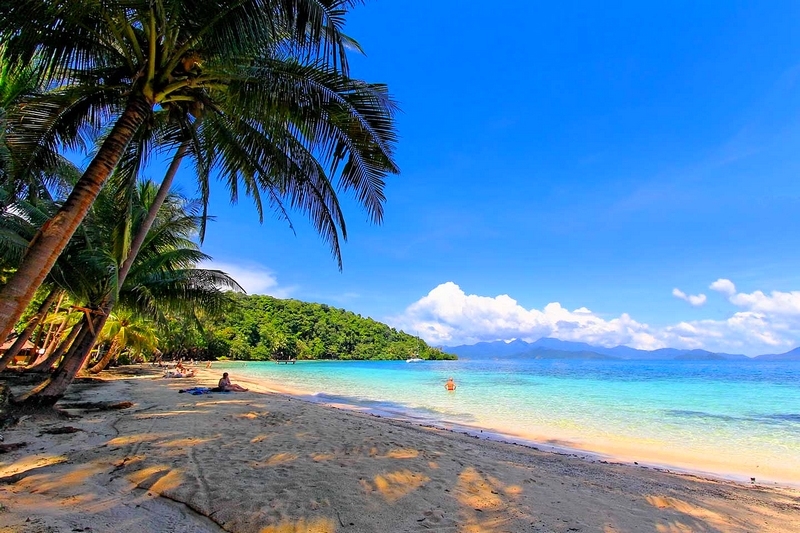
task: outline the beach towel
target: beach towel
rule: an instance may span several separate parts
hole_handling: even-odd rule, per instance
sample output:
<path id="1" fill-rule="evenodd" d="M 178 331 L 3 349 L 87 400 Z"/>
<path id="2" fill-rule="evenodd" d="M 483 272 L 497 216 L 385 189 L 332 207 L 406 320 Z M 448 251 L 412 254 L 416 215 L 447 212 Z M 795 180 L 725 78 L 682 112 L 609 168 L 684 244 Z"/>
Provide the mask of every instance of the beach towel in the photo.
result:
<path id="1" fill-rule="evenodd" d="M 212 391 L 209 387 L 194 387 L 187 389 L 182 389 L 177 392 L 182 393 L 188 393 L 194 395 L 210 394 Z"/>

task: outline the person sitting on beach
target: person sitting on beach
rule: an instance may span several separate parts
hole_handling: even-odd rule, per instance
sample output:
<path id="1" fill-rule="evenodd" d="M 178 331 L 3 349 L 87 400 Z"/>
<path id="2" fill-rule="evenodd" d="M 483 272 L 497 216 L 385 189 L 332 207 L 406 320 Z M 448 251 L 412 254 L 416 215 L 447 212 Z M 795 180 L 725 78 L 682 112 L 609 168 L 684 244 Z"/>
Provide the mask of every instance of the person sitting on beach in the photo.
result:
<path id="1" fill-rule="evenodd" d="M 455 391 L 456 389 L 456 385 L 453 378 L 451 376 L 444 385 L 446 390 L 451 391 Z"/>
<path id="2" fill-rule="evenodd" d="M 228 373 L 224 371 L 222 378 L 219 380 L 218 387 L 221 391 L 226 391 L 245 392 L 249 390 L 240 386 L 241 385 L 231 383 Z"/>

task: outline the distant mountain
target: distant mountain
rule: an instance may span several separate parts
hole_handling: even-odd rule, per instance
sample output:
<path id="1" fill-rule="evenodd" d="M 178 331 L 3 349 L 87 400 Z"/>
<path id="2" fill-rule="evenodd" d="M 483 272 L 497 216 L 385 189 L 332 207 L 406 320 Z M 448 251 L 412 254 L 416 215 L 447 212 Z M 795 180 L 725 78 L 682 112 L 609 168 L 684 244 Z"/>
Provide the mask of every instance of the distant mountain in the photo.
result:
<path id="1" fill-rule="evenodd" d="M 608 347 L 596 346 L 581 342 L 565 341 L 553 338 L 542 338 L 532 343 L 520 340 L 509 342 L 499 341 L 478 343 L 473 345 L 464 345 L 447 348 L 448 352 L 466 359 L 472 358 L 511 357 L 547 359 L 627 359 L 650 360 L 752 360 L 752 358 L 739 354 L 716 353 L 703 350 L 686 350 L 667 348 L 649 351 L 636 349 L 625 346 Z M 767 360 L 800 360 L 800 348 L 786 354 L 763 356 L 758 356 Z"/>
<path id="2" fill-rule="evenodd" d="M 760 355 L 755 358 L 760 361 L 800 361 L 800 346 L 788 352 L 781 354 L 770 354 Z"/>
<path id="3" fill-rule="evenodd" d="M 531 344 L 520 340 L 516 340 L 511 342 L 498 341 L 490 342 L 480 342 L 473 345 L 464 345 L 453 348 L 448 348 L 448 353 L 452 353 L 467 358 L 474 357 L 476 358 L 490 356 L 499 356 L 503 357 L 517 354 L 530 349 Z M 458 352 L 453 351 L 457 348 Z"/>
<path id="4" fill-rule="evenodd" d="M 613 360 L 619 358 L 587 350 L 576 351 L 556 350 L 538 347 L 531 350 L 525 351 L 514 355 L 513 358 L 542 359 L 577 359 L 600 360 Z"/>

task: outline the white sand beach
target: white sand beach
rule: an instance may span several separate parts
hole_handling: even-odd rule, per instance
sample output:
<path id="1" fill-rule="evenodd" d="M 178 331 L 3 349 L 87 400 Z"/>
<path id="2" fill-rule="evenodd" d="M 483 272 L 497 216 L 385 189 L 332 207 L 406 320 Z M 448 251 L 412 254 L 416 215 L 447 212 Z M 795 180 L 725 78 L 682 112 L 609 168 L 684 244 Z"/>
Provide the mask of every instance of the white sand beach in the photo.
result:
<path id="1" fill-rule="evenodd" d="M 220 372 L 202 369 L 195 379 L 163 379 L 155 368 L 121 368 L 102 375 L 104 381 L 75 383 L 63 403 L 119 401 L 133 402 L 126 410 L 67 409 L 75 418 L 34 415 L 3 431 L 4 444 L 26 442 L 24 447 L 0 455 L 0 532 L 163 532 L 414 532 L 418 531 L 487 532 L 800 532 L 800 489 L 733 482 L 554 453 L 307 402 L 291 395 L 253 390 L 241 393 L 194 395 L 177 392 L 190 386 L 214 386 Z"/>

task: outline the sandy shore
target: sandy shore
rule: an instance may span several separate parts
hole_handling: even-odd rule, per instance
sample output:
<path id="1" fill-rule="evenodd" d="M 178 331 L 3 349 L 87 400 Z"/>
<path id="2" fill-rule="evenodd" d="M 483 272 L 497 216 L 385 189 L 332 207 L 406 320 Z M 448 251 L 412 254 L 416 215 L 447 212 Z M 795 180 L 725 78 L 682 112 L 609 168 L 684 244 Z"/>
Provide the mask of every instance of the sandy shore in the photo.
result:
<path id="1" fill-rule="evenodd" d="M 197 385 L 213 386 L 219 373 L 203 370 L 196 379 L 163 379 L 148 368 L 139 376 L 110 373 L 102 383 L 75 383 L 63 403 L 117 401 L 134 402 L 128 409 L 104 411 L 88 408 L 68 408 L 78 418 L 64 419 L 37 414 L 2 432 L 5 443 L 26 442 L 26 447 L 0 455 L 0 532 L 183 532 L 210 531 L 253 532 L 408 532 L 428 530 L 462 532 L 800 532 L 800 490 L 716 480 L 558 454 L 311 403 L 283 394 L 253 392 L 194 396 L 177 390 Z"/>

